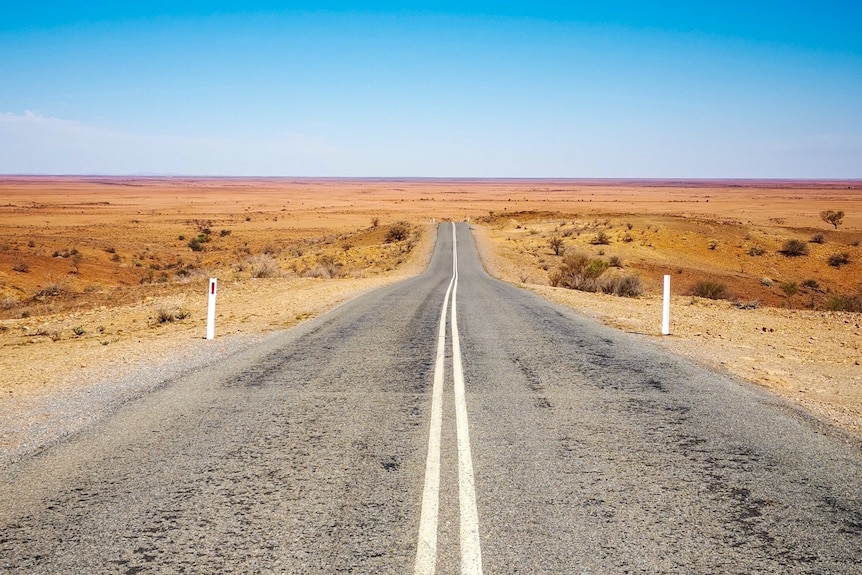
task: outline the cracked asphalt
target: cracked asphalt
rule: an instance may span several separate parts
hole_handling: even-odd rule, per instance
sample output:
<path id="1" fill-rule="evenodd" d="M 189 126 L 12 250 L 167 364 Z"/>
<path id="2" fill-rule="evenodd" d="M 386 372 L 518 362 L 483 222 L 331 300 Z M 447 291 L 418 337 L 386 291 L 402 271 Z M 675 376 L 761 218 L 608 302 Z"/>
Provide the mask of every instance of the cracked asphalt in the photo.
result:
<path id="1" fill-rule="evenodd" d="M 431 264 L 423 275 L 365 295 L 262 344 L 165 384 L 62 443 L 0 470 L 0 573 L 412 573 L 415 558 L 425 467 L 437 328 L 452 265 L 452 233 L 440 233 Z M 489 278 L 483 271 L 467 225 L 458 224 L 459 283 L 457 304 L 484 573 L 606 573 L 862 574 L 862 458 L 858 444 L 767 393 L 653 348 L 645 339 L 611 330 L 532 294 Z M 437 573 L 459 571 L 458 495 L 451 369 L 444 394 Z"/>

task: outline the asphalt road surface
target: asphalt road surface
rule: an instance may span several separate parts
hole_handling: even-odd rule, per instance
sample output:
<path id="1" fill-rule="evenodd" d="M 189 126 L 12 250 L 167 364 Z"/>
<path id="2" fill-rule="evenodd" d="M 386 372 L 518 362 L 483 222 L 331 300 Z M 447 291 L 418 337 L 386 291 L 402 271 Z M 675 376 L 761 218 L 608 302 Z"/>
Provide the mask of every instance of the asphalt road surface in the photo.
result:
<path id="1" fill-rule="evenodd" d="M 763 392 L 651 348 L 645 339 L 607 329 L 527 292 L 490 279 L 482 269 L 467 225 L 442 224 L 432 261 L 423 275 L 363 296 L 258 347 L 168 383 L 66 441 L 0 471 L 0 573 L 443 573 L 654 574 L 862 573 L 862 459 L 857 445 Z"/>

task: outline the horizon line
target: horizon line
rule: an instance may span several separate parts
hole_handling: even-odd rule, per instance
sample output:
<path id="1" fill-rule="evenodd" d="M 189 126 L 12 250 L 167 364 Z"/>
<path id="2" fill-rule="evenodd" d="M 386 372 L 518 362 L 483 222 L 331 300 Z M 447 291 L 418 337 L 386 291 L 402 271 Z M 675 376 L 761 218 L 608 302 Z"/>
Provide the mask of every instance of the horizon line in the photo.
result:
<path id="1" fill-rule="evenodd" d="M 618 176 L 606 177 L 580 176 L 344 176 L 238 175 L 172 174 L 102 174 L 98 173 L 88 174 L 48 174 L 0 173 L 0 178 L 19 178 L 26 179 L 49 178 L 78 179 L 92 178 L 99 179 L 142 179 L 161 180 L 182 179 L 231 180 L 281 180 L 388 181 L 472 181 L 476 182 L 497 181 L 561 181 L 584 182 L 600 181 L 615 182 L 714 182 L 718 181 L 739 182 L 839 182 L 862 183 L 862 176 L 856 177 L 746 177 L 742 176 L 722 177 L 697 176 L 693 177 L 646 177 L 636 176 L 632 177 Z"/>

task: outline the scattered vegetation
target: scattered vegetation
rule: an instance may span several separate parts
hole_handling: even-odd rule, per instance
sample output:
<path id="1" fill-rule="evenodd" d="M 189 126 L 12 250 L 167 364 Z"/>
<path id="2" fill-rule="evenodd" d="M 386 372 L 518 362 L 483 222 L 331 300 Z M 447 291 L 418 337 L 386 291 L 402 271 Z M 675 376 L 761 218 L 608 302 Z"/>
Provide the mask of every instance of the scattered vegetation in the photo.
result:
<path id="1" fill-rule="evenodd" d="M 37 299 L 48 297 L 56 297 L 60 296 L 65 292 L 64 288 L 60 285 L 56 283 L 50 283 L 46 284 L 44 288 L 36 292 L 32 298 Z"/>
<path id="2" fill-rule="evenodd" d="M 765 253 L 764 249 L 756 246 L 752 246 L 748 251 L 747 254 L 752 257 L 761 256 Z"/>
<path id="3" fill-rule="evenodd" d="M 72 249 L 57 250 L 52 253 L 52 257 L 58 258 L 69 258 L 78 254 L 80 252 L 75 248 L 70 248 Z"/>
<path id="4" fill-rule="evenodd" d="M 810 278 L 803 281 L 801 285 L 804 288 L 817 291 L 820 289 L 819 281 Z"/>
<path id="5" fill-rule="evenodd" d="M 809 241 L 812 243 L 819 244 L 824 244 L 826 240 L 825 241 L 825 237 L 823 233 L 815 233 Z"/>

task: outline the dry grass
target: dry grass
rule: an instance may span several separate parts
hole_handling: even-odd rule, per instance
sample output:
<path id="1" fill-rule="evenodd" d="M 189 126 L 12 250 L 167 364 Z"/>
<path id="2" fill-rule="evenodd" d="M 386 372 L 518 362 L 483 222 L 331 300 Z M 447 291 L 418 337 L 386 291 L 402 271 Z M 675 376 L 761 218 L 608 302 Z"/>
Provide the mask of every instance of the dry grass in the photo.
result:
<path id="1" fill-rule="evenodd" d="M 185 309 L 185 297 L 170 297 L 168 298 L 163 298 L 156 302 L 153 308 L 152 320 L 157 324 L 171 323 L 183 320 L 190 316 L 190 312 Z"/>

